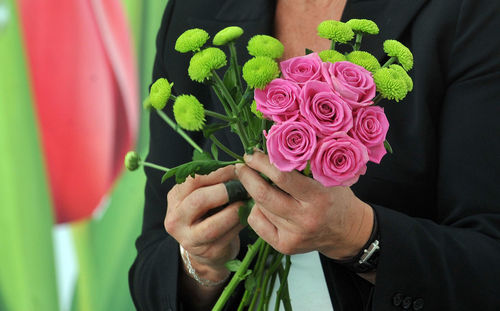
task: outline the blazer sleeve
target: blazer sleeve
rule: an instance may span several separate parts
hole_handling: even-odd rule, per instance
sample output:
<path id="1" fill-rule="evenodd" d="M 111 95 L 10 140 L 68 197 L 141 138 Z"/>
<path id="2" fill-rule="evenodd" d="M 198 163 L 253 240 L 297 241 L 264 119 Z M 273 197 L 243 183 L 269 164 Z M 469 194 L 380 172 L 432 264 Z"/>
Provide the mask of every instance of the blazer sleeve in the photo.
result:
<path id="1" fill-rule="evenodd" d="M 166 199 L 167 192 L 173 185 L 171 178 L 161 185 L 162 172 L 145 167 L 145 172 L 147 179 L 145 189 L 145 200 L 142 231 L 136 242 L 137 256 L 129 272 L 129 284 L 132 297 L 137 310 L 178 310 L 177 291 L 177 278 L 179 266 L 179 250 L 177 242 L 165 231 L 163 224 L 167 206 Z M 190 158 L 191 152 L 189 146 L 163 122 L 157 114 L 152 111 L 150 115 L 150 142 L 148 155 L 146 161 L 169 167 L 177 165 Z M 153 81 L 159 78 L 164 77 L 168 79 L 162 51 L 173 7 L 175 1 L 168 1 L 157 38 L 157 51 L 153 71 Z"/>
<path id="2" fill-rule="evenodd" d="M 381 236 L 381 248 L 373 300 L 373 310 L 398 310 L 402 308 L 412 310 L 500 310 L 500 198 L 500 147 L 499 143 L 500 125 L 500 99 L 498 92 L 500 85 L 500 40 L 494 39 L 500 29 L 500 6 L 498 2 L 463 0 L 455 29 L 453 45 L 447 62 L 442 65 L 448 68 L 446 95 L 439 115 L 437 173 L 435 207 L 437 211 L 437 221 L 410 217 L 382 206 L 372 205 L 378 217 Z"/>

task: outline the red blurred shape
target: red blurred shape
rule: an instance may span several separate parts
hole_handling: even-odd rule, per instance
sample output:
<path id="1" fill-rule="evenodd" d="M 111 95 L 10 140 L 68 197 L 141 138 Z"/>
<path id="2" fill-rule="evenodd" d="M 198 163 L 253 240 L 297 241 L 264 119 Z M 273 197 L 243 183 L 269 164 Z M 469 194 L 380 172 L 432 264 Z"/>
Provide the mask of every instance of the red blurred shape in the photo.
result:
<path id="1" fill-rule="evenodd" d="M 89 217 L 109 190 L 123 166 L 123 158 L 134 142 L 138 125 L 138 97 L 132 43 L 121 3 L 117 0 L 19 0 L 22 23 L 38 117 L 57 223 L 73 221 Z"/>

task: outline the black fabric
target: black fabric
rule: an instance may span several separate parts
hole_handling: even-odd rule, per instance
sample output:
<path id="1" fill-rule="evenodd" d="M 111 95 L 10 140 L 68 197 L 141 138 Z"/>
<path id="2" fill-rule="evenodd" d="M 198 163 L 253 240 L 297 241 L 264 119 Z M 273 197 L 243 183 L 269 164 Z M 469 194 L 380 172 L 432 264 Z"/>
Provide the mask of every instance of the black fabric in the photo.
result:
<path id="1" fill-rule="evenodd" d="M 385 61 L 382 44 L 385 39 L 399 39 L 413 51 L 416 65 L 410 73 L 414 80 L 414 91 L 401 103 L 382 103 L 390 123 L 388 138 L 395 154 L 385 156 L 380 165 L 369 165 L 367 172 L 352 189 L 364 201 L 372 205 L 378 216 L 381 239 L 381 248 L 375 287 L 325 257 L 321 258 L 335 311 L 378 310 L 400 310 L 402 306 L 415 310 L 500 310 L 500 195 L 498 177 L 500 173 L 499 121 L 500 109 L 498 91 L 500 87 L 500 42 L 497 38 L 500 27 L 500 1 L 466 0 L 349 0 L 342 19 L 367 18 L 375 20 L 381 28 L 380 36 L 365 36 L 362 48 L 374 53 L 381 62 Z M 220 110 L 208 88 L 189 80 L 186 73 L 190 56 L 174 52 L 175 39 L 187 28 L 198 27 L 206 29 L 212 36 L 225 26 L 238 25 L 246 30 L 237 47 L 240 60 L 249 59 L 244 47 L 249 37 L 259 33 L 271 33 L 275 2 L 263 0 L 253 1 L 221 0 L 211 1 L 169 0 L 157 39 L 157 51 L 153 79 L 165 77 L 174 82 L 175 92 L 195 94 L 209 109 Z M 146 167 L 147 180 L 143 230 L 136 243 L 138 255 L 130 271 L 130 288 L 137 310 L 177 310 L 179 306 L 177 295 L 178 245 L 162 228 L 166 209 L 166 195 L 173 181 L 160 184 L 161 174 Z M 152 112 L 150 120 L 151 139 L 148 160 L 169 167 L 182 163 L 190 158 L 192 149 Z M 242 151 L 236 139 L 228 132 L 218 138 L 233 149 Z M 200 135 L 194 134 L 193 138 L 208 148 Z M 236 310 L 233 303 L 227 310 Z"/>

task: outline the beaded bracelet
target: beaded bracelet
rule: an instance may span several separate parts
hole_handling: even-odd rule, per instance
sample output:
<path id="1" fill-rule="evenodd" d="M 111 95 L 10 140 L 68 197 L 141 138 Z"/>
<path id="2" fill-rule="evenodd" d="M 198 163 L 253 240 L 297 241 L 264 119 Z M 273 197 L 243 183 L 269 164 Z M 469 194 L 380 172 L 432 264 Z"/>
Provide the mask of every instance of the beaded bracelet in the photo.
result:
<path id="1" fill-rule="evenodd" d="M 219 281 L 213 281 L 199 277 L 192 265 L 189 257 L 189 253 L 179 244 L 181 258 L 182 258 L 183 262 L 187 269 L 188 274 L 201 285 L 205 287 L 215 287 L 222 284 L 227 281 L 230 275 L 230 273 L 223 279 Z"/>

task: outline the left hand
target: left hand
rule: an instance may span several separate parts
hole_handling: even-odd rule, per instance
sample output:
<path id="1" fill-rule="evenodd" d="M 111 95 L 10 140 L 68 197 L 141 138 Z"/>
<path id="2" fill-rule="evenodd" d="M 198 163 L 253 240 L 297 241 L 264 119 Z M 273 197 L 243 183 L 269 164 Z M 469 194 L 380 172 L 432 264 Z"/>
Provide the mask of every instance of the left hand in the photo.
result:
<path id="1" fill-rule="evenodd" d="M 261 152 L 257 151 L 252 155 L 245 155 L 246 165 L 240 164 L 236 165 L 236 174 L 250 195 L 255 201 L 255 205 L 248 219 L 249 224 L 259 236 L 280 252 L 286 254 L 304 253 L 317 250 L 326 256 L 335 259 L 345 259 L 356 255 L 367 241 L 371 233 L 374 215 L 371 207 L 356 197 L 349 187 L 325 187 L 313 179 L 305 176 L 296 171 L 288 172 L 282 172 L 269 162 L 268 156 Z M 260 176 L 259 172 L 271 179 L 277 187 L 271 185 Z"/>

